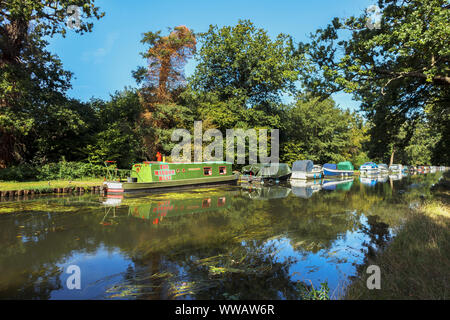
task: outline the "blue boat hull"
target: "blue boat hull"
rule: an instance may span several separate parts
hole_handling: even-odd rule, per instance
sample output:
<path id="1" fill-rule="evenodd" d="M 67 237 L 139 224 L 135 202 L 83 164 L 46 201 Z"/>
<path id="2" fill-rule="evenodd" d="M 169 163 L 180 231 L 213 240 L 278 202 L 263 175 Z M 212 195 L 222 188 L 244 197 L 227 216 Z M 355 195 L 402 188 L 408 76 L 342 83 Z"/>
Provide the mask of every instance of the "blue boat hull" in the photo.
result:
<path id="1" fill-rule="evenodd" d="M 324 176 L 333 176 L 337 177 L 346 176 L 350 176 L 354 175 L 354 172 L 349 170 L 335 170 L 324 168 L 323 167 L 323 172 Z"/>

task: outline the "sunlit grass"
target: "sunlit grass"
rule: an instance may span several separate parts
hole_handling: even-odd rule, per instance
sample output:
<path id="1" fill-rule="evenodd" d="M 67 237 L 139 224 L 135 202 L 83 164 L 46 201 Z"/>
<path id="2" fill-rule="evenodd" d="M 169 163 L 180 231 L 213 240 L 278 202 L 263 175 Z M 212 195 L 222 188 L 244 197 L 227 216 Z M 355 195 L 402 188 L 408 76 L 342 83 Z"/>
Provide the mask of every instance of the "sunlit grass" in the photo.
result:
<path id="1" fill-rule="evenodd" d="M 413 210 L 405 223 L 392 242 L 386 249 L 368 262 L 362 271 L 360 279 L 354 281 L 348 288 L 344 298 L 349 299 L 421 299 L 425 300 L 448 299 L 450 286 L 448 275 L 450 268 L 450 203 L 446 192 L 442 192 L 438 187 L 434 198 L 422 204 L 417 210 Z M 367 265 L 379 265 L 381 272 L 381 290 L 369 290 L 366 285 L 368 276 L 365 272 Z"/>
<path id="2" fill-rule="evenodd" d="M 6 182 L 0 181 L 0 191 L 23 190 L 39 190 L 57 188 L 80 187 L 85 187 L 98 186 L 103 183 L 103 179 L 97 179 L 69 180 L 60 180 L 24 182 L 18 182 L 12 181 Z"/>

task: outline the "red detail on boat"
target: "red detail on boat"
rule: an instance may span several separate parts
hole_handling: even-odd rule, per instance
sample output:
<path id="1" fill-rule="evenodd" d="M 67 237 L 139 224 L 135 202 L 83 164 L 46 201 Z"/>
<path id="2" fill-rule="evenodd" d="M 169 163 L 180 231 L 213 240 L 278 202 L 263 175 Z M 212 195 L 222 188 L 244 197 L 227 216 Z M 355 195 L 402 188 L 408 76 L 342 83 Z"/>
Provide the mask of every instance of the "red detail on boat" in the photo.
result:
<path id="1" fill-rule="evenodd" d="M 124 189 L 107 189 L 107 192 L 119 193 L 124 192 Z"/>
<path id="2" fill-rule="evenodd" d="M 123 195 L 106 195 L 106 198 L 121 199 L 123 199 Z"/>

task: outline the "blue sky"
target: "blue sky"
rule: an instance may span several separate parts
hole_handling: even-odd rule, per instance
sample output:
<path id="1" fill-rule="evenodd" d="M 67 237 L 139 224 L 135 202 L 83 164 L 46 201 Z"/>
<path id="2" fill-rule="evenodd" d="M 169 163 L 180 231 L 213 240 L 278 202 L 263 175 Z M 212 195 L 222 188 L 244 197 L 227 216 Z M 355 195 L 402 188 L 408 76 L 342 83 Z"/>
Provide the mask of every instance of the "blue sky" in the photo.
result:
<path id="1" fill-rule="evenodd" d="M 333 17 L 345 17 L 360 13 L 375 2 L 375 0 L 281 0 L 277 1 L 257 0 L 230 0 L 226 1 L 200 0 L 187 1 L 183 0 L 162 1 L 150 0 L 99 0 L 95 2 L 106 13 L 105 17 L 95 22 L 93 32 L 82 36 L 70 30 L 65 38 L 58 36 L 51 39 L 49 49 L 60 57 L 66 69 L 74 72 L 73 89 L 68 92 L 70 96 L 86 101 L 93 97 L 107 99 L 110 94 L 127 86 L 137 86 L 130 73 L 138 66 L 146 64 L 139 53 L 145 50 L 140 42 L 143 32 L 161 30 L 165 33 L 168 27 L 185 25 L 197 32 L 206 31 L 210 24 L 221 26 L 228 25 L 235 25 L 239 19 L 250 19 L 256 26 L 266 29 L 273 38 L 280 33 L 292 35 L 295 41 L 307 41 L 309 33 L 329 23 Z M 345 94 L 337 94 L 334 98 L 341 107 L 355 109 L 360 103 L 351 100 L 351 97 Z M 195 62 L 191 60 L 186 67 L 186 76 L 191 75 L 195 67 Z"/>

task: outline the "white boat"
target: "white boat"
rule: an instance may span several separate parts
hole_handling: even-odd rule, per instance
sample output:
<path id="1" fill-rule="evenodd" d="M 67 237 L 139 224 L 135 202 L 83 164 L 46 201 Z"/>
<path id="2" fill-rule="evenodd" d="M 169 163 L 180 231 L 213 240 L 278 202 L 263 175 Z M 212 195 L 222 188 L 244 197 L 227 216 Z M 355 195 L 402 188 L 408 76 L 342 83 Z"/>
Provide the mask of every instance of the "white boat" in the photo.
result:
<path id="1" fill-rule="evenodd" d="M 302 179 L 300 180 L 314 179 L 318 179 L 322 178 L 323 173 L 322 172 L 322 166 L 318 165 L 314 165 L 312 161 L 310 160 L 299 160 L 301 161 L 296 161 L 293 163 L 292 170 L 291 180 Z"/>
<path id="2" fill-rule="evenodd" d="M 361 175 L 377 175 L 379 171 L 378 169 L 378 165 L 377 165 L 373 162 L 367 162 L 360 166 L 360 171 Z"/>

